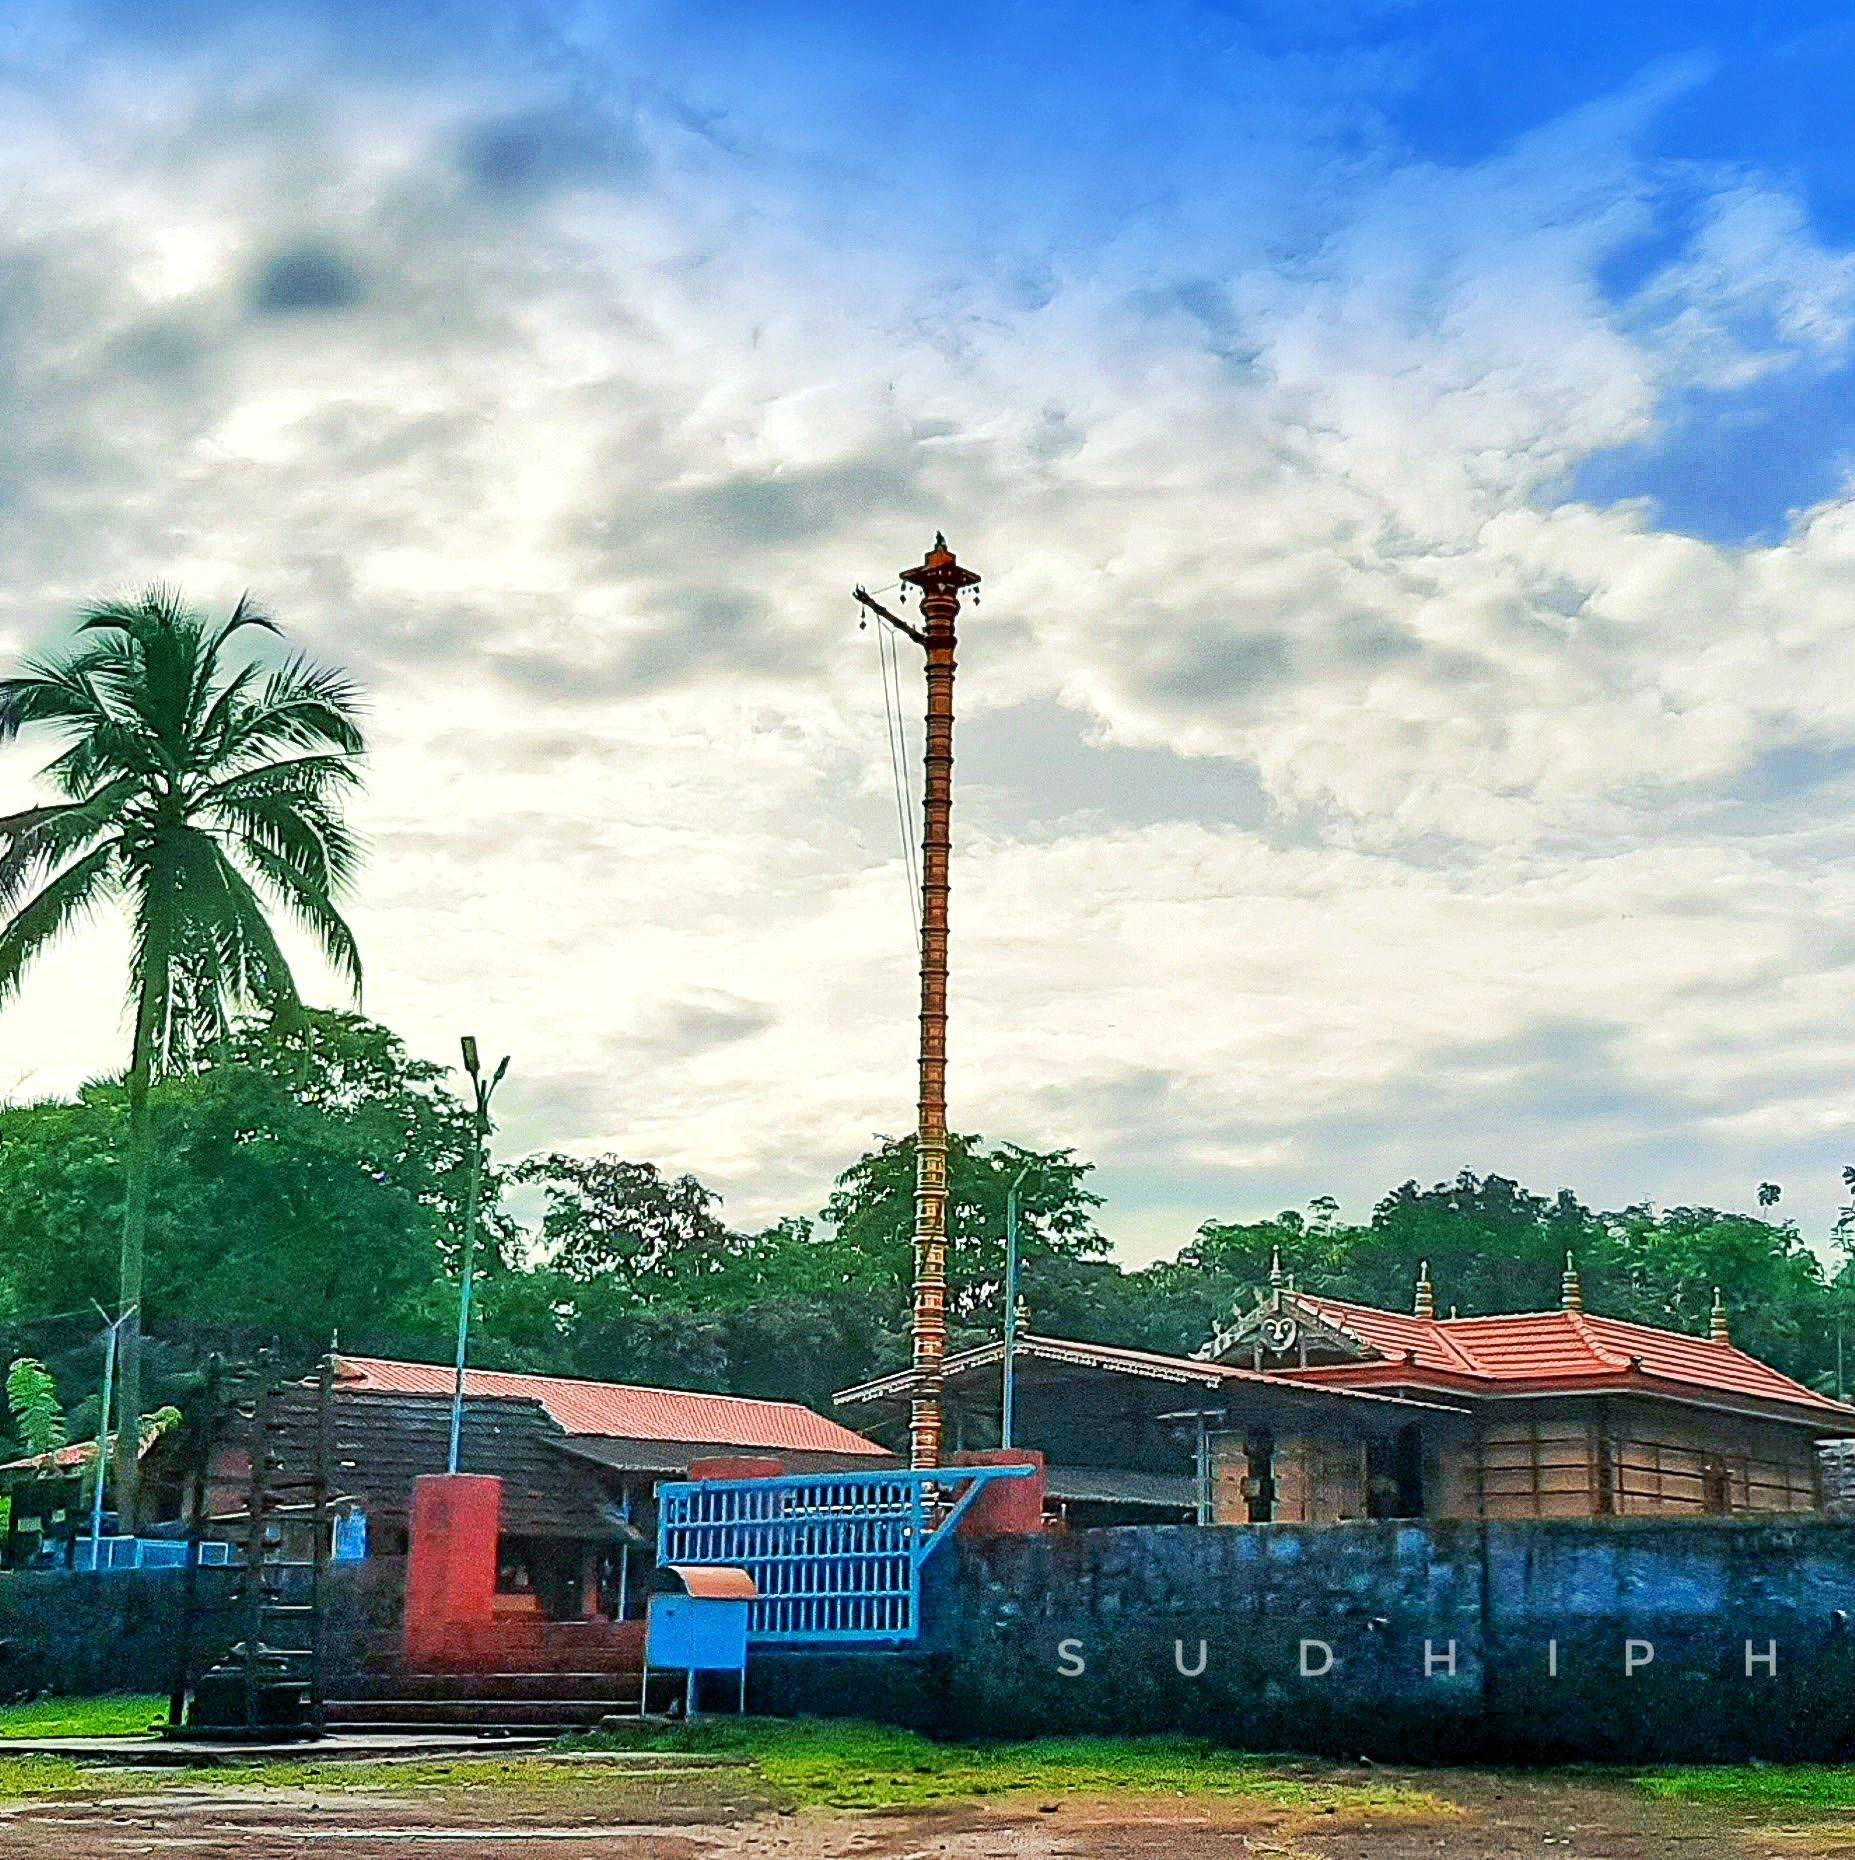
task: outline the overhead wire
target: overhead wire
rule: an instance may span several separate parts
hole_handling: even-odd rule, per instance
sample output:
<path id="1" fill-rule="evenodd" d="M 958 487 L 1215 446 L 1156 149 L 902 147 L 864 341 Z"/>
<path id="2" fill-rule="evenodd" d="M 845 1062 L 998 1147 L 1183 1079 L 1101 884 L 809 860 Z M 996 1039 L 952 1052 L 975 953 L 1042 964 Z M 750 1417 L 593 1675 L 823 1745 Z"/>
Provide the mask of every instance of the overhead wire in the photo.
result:
<path id="1" fill-rule="evenodd" d="M 882 683 L 886 733 L 896 805 L 905 881 L 908 891 L 910 919 L 917 948 L 921 938 L 918 855 L 909 809 L 908 749 L 901 714 L 900 685 L 895 643 L 889 636 L 889 628 L 879 621 L 876 626 L 880 678 Z"/>
<path id="2" fill-rule="evenodd" d="M 904 703 L 900 667 L 900 641 L 890 637 L 890 671 L 893 679 L 897 745 L 900 754 L 903 783 L 905 835 L 913 898 L 919 903 L 921 880 L 920 834 L 914 809 L 916 786 L 907 728 L 907 711 Z"/>

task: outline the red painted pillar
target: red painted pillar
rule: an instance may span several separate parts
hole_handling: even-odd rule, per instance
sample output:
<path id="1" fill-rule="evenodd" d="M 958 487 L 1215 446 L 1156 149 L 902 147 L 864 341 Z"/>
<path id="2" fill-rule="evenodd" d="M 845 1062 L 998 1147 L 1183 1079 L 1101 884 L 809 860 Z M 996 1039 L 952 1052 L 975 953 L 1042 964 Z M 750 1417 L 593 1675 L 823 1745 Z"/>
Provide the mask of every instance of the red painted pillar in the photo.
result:
<path id="1" fill-rule="evenodd" d="M 456 1627 L 491 1622 L 496 1588 L 502 1480 L 491 1475 L 424 1475 L 415 1480 L 411 1501 L 403 1645 L 406 1664 L 412 1668 L 456 1662 Z"/>
<path id="2" fill-rule="evenodd" d="M 968 1451 L 951 1455 L 951 1465 L 1026 1465 L 1035 1469 L 1028 1477 L 994 1480 L 985 1485 L 957 1526 L 958 1536 L 973 1539 L 1037 1532 L 1044 1528 L 1043 1513 L 1047 1486 L 1044 1456 L 1040 1451 L 1014 1448 Z"/>

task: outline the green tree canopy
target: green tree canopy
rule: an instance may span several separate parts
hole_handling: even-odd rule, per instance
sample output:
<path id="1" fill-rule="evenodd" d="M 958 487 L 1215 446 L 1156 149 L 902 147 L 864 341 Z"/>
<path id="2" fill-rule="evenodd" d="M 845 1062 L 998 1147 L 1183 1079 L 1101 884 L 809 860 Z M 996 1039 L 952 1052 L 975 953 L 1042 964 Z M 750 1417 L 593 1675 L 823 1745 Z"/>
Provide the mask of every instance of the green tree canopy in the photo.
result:
<path id="1" fill-rule="evenodd" d="M 995 1335 L 1003 1314 L 1004 1245 L 1008 1191 L 1018 1177 L 1020 1259 L 1027 1295 L 1033 1304 L 1053 1282 L 1047 1264 L 1105 1258 L 1109 1246 L 1093 1220 L 1102 1199 L 1085 1185 L 1093 1167 L 1067 1148 L 1040 1152 L 1007 1142 L 989 1148 L 978 1136 L 955 1134 L 949 1137 L 948 1277 L 950 1330 L 975 1327 Z M 884 1142 L 841 1174 L 822 1214 L 840 1244 L 877 1282 L 898 1288 L 905 1305 L 912 1281 L 915 1210 L 915 1143 L 912 1137 Z"/>
<path id="2" fill-rule="evenodd" d="M 168 1341 L 237 1351 L 274 1339 L 301 1357 L 323 1349 L 336 1329 L 353 1348 L 442 1338 L 451 1296 L 445 1275 L 460 1231 L 469 1113 L 444 1085 L 441 1069 L 410 1057 L 395 1035 L 357 1015 L 309 1010 L 294 1024 L 247 1023 L 151 1091 L 155 1143 L 147 1265 L 149 1295 Z M 88 1086 L 74 1102 L 29 1105 L 0 1112 L 0 1277 L 26 1312 L 68 1310 L 105 1291 L 125 1184 L 117 1155 L 128 1111 L 122 1083 Z"/>

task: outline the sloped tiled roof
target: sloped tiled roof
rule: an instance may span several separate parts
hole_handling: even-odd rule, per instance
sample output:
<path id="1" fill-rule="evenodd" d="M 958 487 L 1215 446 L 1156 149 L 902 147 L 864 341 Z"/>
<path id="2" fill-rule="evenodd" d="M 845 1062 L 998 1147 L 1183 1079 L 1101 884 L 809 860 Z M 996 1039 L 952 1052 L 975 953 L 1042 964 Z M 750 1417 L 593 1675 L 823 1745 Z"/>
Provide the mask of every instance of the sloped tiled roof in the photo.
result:
<path id="1" fill-rule="evenodd" d="M 503 1396 L 539 1402 L 565 1434 L 663 1441 L 743 1449 L 889 1457 L 884 1448 L 799 1403 L 472 1368 L 466 1372 L 466 1396 Z M 450 1366 L 342 1354 L 336 1357 L 337 1382 L 345 1388 L 430 1396 L 450 1396 L 455 1374 Z"/>
<path id="2" fill-rule="evenodd" d="M 46 1473 L 69 1471 L 90 1464 L 96 1454 L 96 1442 L 92 1439 L 77 1442 L 40 1454 L 0 1463 L 0 1473 L 27 1471 Z"/>
<path id="3" fill-rule="evenodd" d="M 1285 1378 L 1275 1373 L 1197 1358 L 1182 1358 L 1137 1348 L 1099 1344 L 1021 1331 L 1017 1337 L 1016 1358 L 1086 1369 L 1100 1369 L 1165 1382 L 1216 1389 L 1236 1385 L 1282 1388 Z M 911 1394 L 917 1373 L 906 1368 L 838 1392 L 833 1399 L 842 1404 L 894 1401 Z M 1005 1345 L 999 1340 L 945 1358 L 942 1379 L 950 1383 L 1002 1363 Z M 1401 1408 L 1435 1408 L 1436 1404 L 1350 1389 L 1328 1389 L 1325 1394 Z"/>
<path id="4" fill-rule="evenodd" d="M 1296 1294 L 1294 1301 L 1317 1315 L 1324 1322 L 1351 1335 L 1378 1355 L 1401 1360 L 1413 1352 L 1419 1365 L 1440 1370 L 1473 1373 L 1473 1365 L 1464 1353 L 1450 1342 L 1448 1333 L 1460 1327 L 1459 1319 L 1448 1324 L 1347 1302 Z"/>
<path id="5" fill-rule="evenodd" d="M 563 1435 L 538 1401 L 478 1396 L 465 1404 L 460 1433 L 459 1467 L 465 1473 L 491 1473 L 502 1479 L 502 1528 L 521 1536 L 609 1536 L 604 1488 L 585 1467 L 562 1456 Z M 338 1385 L 331 1399 L 328 1424 L 330 1494 L 360 1500 L 375 1518 L 405 1518 L 415 1480 L 421 1475 L 446 1471 L 449 1442 L 449 1404 L 417 1396 Z M 316 1388 L 302 1383 L 288 1386 L 271 1400 L 268 1440 L 280 1481 L 300 1487 L 313 1473 L 322 1435 Z M 235 1450 L 249 1450 L 249 1430 L 242 1421 L 227 1419 L 220 1444 Z"/>
<path id="6" fill-rule="evenodd" d="M 1378 1359 L 1275 1371 L 1286 1376 L 1343 1385 L 1356 1378 L 1381 1383 L 1394 1364 L 1405 1376 L 1460 1389 L 1481 1385 L 1491 1393 L 1573 1389 L 1582 1385 L 1675 1384 L 1700 1394 L 1777 1404 L 1855 1420 L 1855 1411 L 1802 1385 L 1731 1344 L 1584 1313 L 1560 1311 L 1446 1319 L 1422 1318 L 1310 1295 L 1293 1295 L 1293 1302 L 1308 1313 L 1358 1339 Z"/>
<path id="7" fill-rule="evenodd" d="M 0 1464 L 0 1474 L 31 1472 L 42 1474 L 63 1474 L 88 1466 L 95 1460 L 96 1442 L 94 1438 L 86 1438 L 36 1456 L 27 1456 Z M 151 1431 L 142 1443 L 141 1454 L 145 1459 L 162 1436 Z M 111 1433 L 109 1443 L 113 1453 L 115 1435 Z"/>

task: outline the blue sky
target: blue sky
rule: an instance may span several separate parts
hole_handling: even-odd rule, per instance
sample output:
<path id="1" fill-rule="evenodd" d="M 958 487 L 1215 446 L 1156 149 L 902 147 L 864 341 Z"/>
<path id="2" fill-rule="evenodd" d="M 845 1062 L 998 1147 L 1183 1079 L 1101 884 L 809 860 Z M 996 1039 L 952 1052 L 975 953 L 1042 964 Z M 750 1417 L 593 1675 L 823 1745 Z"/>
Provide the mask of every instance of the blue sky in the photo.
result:
<path id="1" fill-rule="evenodd" d="M 963 646 L 953 1099 L 959 1125 L 1095 1157 L 1130 1258 L 1177 1246 L 1197 1222 L 1487 1167 L 1604 1200 L 1749 1202 L 1763 1179 L 1821 1236 L 1854 1153 L 1840 1031 L 1855 1000 L 1852 866 L 1855 395 L 1855 21 L 1831 6 L 1287 4 L 933 8 L 18 3 L 0 19 L 0 391 L 13 444 L 0 462 L 0 653 L 47 638 L 85 595 L 164 575 L 217 602 L 253 584 L 310 648 L 356 666 L 376 705 L 368 876 L 356 901 L 373 1011 L 440 1055 L 463 1023 L 512 1052 L 510 1141 L 621 1149 L 712 1178 L 743 1221 L 816 1205 L 834 1169 L 910 1116 L 911 961 L 876 667 L 844 592 L 888 580 L 941 527 L 988 578 Z M 0 1017 L 0 1091 L 48 1090 L 108 1065 L 122 1042 L 115 1004 L 86 981 L 114 946 L 104 925 Z M 33 754 L 0 758 L 3 794 L 29 792 Z"/>

